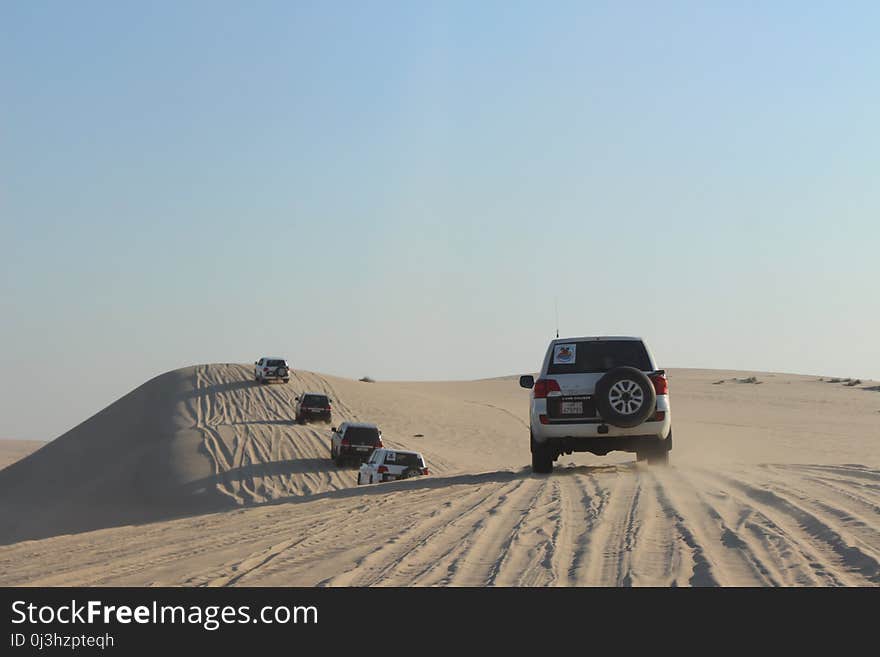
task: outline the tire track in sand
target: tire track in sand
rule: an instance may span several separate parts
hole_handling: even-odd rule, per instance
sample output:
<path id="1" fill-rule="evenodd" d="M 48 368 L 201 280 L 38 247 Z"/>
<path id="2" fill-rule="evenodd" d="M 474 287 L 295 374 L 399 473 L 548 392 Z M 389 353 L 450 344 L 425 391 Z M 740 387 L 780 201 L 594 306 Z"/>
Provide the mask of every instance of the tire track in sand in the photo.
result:
<path id="1" fill-rule="evenodd" d="M 418 584 L 421 575 L 435 564 L 436 559 L 430 551 L 447 544 L 444 537 L 452 525 L 467 525 L 469 519 L 480 516 L 486 508 L 490 509 L 497 508 L 498 499 L 521 484 L 518 480 L 505 483 L 491 483 L 477 486 L 461 495 L 458 487 L 447 490 L 449 499 L 433 501 L 439 505 L 427 518 L 415 520 L 396 535 L 392 536 L 383 544 L 355 564 L 353 568 L 319 583 L 326 586 L 405 585 Z M 516 476 L 511 472 L 512 479 Z"/>
<path id="2" fill-rule="evenodd" d="M 880 565 L 877 560 L 857 547 L 848 543 L 837 531 L 820 517 L 771 490 L 754 483 L 724 475 L 717 475 L 727 482 L 735 493 L 760 511 L 763 516 L 771 521 L 808 559 L 811 567 L 818 577 L 833 585 L 860 585 L 880 583 Z"/>

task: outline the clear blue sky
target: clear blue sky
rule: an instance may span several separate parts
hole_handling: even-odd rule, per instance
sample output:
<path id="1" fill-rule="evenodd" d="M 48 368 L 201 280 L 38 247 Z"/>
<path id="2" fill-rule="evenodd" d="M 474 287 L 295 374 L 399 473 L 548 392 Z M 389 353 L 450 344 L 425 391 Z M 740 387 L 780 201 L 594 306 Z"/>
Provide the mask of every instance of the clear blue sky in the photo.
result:
<path id="1" fill-rule="evenodd" d="M 296 367 L 355 377 L 390 379 L 475 378 L 535 370 L 554 331 L 554 297 L 564 335 L 619 333 L 645 335 L 662 365 L 766 370 L 880 378 L 880 129 L 880 4 L 873 2 L 442 2 L 5 2 L 0 13 L 0 437 L 53 438 L 155 374 L 198 362 L 248 362 L 263 354 L 285 354 Z"/>

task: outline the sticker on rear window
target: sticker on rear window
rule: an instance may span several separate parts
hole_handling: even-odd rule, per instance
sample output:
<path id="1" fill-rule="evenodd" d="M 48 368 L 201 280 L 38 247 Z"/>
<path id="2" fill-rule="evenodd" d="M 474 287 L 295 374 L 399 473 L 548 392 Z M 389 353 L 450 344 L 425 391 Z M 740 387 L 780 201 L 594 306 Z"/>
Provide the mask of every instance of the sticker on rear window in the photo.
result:
<path id="1" fill-rule="evenodd" d="M 557 344 L 554 348 L 553 364 L 569 364 L 575 362 L 576 348 L 576 344 Z"/>
<path id="2" fill-rule="evenodd" d="M 396 453 L 392 452 L 387 452 L 386 455 L 385 461 L 388 462 L 395 462 L 396 460 Z"/>

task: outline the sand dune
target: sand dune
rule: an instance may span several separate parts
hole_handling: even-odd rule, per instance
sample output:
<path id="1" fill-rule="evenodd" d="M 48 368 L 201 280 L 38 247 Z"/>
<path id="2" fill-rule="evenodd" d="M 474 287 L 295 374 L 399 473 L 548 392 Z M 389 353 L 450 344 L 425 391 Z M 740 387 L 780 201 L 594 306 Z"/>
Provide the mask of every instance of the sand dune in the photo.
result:
<path id="1" fill-rule="evenodd" d="M 297 371 L 288 385 L 256 385 L 247 365 L 212 365 L 182 369 L 157 377 L 51 443 L 0 472 L 0 585 L 31 585 L 873 585 L 880 581 L 880 398 L 871 381 L 849 388 L 795 375 L 688 370 L 670 371 L 676 441 L 671 468 L 648 468 L 627 454 L 562 456 L 552 476 L 533 476 L 528 467 L 527 395 L 512 377 L 467 382 L 367 383 Z M 346 419 L 378 421 L 388 444 L 422 450 L 433 472 L 429 478 L 356 488 L 354 469 L 338 469 L 329 461 L 328 426 L 293 424 L 293 397 L 304 390 L 324 391 L 333 398 L 336 423 Z M 757 376 L 762 385 L 712 385 L 717 380 Z"/>
<path id="2" fill-rule="evenodd" d="M 30 440 L 0 439 L 0 469 L 4 468 L 21 459 L 36 450 L 45 445 L 45 441 Z"/>

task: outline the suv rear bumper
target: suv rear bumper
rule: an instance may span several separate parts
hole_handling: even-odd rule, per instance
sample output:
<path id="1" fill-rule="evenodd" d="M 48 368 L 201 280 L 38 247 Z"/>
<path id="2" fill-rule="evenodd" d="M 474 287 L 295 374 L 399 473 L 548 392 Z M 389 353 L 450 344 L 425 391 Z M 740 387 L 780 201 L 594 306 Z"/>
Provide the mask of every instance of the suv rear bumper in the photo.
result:
<path id="1" fill-rule="evenodd" d="M 671 424 L 671 413 L 667 411 L 663 420 L 658 422 L 646 422 L 631 428 L 621 428 L 606 424 L 598 420 L 590 422 L 553 422 L 546 424 L 540 424 L 540 418 L 533 415 L 531 423 L 531 431 L 534 441 L 539 444 L 545 444 L 586 440 L 590 441 L 594 440 L 603 443 L 625 442 L 629 439 L 649 437 L 654 440 L 666 438 L 670 432 Z M 622 449 L 617 446 L 610 449 Z M 589 450 L 572 450 L 576 451 L 591 451 Z"/>
<path id="2" fill-rule="evenodd" d="M 339 455 L 342 459 L 354 460 L 359 460 L 362 462 L 366 462 L 370 457 L 375 448 L 370 446 L 368 450 L 360 451 L 355 447 L 347 447 L 340 448 Z"/>
<path id="3" fill-rule="evenodd" d="M 560 454 L 570 454 L 574 452 L 587 452 L 602 456 L 612 451 L 637 452 L 646 448 L 656 448 L 659 442 L 671 445 L 668 435 L 662 439 L 655 435 L 635 435 L 612 438 L 602 437 L 585 438 L 565 437 L 549 439 L 541 445 Z"/>
<path id="4" fill-rule="evenodd" d="M 318 410 L 302 409 L 300 412 L 300 417 L 311 419 L 321 419 L 327 421 L 331 421 L 331 410 Z"/>

